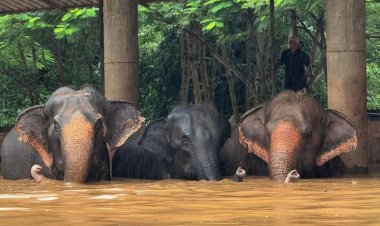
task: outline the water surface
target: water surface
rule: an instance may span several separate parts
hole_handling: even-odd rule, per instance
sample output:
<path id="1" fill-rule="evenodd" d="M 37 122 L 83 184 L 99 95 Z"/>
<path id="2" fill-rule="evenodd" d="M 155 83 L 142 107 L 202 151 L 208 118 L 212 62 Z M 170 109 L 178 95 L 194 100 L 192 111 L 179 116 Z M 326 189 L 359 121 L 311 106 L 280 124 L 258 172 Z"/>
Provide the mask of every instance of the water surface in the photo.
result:
<path id="1" fill-rule="evenodd" d="M 6 224 L 11 225 L 21 224 L 26 225 L 38 224 L 43 225 L 102 225 L 113 224 L 134 225 L 138 224 L 169 225 L 321 225 L 380 225 L 380 178 L 361 178 L 319 179 L 301 180 L 297 183 L 285 184 L 274 182 L 265 177 L 248 177 L 241 183 L 234 182 L 229 179 L 216 182 L 173 180 L 152 181 L 128 179 L 118 179 L 108 182 L 102 182 L 91 184 L 73 184 L 60 181 L 47 181 L 37 184 L 31 180 L 8 181 L 0 178 L 0 225 Z"/>

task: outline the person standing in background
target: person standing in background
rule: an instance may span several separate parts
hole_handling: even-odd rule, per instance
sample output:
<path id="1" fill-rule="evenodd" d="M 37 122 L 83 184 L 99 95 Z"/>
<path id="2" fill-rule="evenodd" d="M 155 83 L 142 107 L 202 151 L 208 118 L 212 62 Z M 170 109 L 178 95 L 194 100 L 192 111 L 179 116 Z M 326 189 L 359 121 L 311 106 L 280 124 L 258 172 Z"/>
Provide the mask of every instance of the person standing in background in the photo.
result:
<path id="1" fill-rule="evenodd" d="M 276 65 L 276 69 L 281 65 L 285 65 L 285 84 L 284 89 L 296 91 L 303 89 L 308 89 L 308 83 L 307 78 L 305 72 L 305 67 L 308 67 L 310 64 L 310 59 L 307 53 L 299 49 L 299 38 L 295 36 L 291 36 L 288 40 L 288 49 L 282 51 L 281 56 Z"/>

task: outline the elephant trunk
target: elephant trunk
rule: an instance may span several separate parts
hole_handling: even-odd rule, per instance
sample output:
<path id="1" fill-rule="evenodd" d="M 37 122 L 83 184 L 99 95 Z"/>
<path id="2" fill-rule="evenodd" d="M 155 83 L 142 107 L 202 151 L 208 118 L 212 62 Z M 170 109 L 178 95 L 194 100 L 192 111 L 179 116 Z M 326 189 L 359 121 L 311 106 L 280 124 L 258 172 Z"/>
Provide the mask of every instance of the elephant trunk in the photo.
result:
<path id="1" fill-rule="evenodd" d="M 286 121 L 280 121 L 277 125 L 272 131 L 270 138 L 270 160 L 269 165 L 270 175 L 272 179 L 277 180 L 285 180 L 288 173 L 296 167 L 296 157 L 301 145 L 301 135 L 299 131 L 293 123 Z"/>
<path id="2" fill-rule="evenodd" d="M 94 147 L 93 141 L 94 133 L 94 129 L 93 124 L 88 121 L 85 116 L 76 112 L 71 119 L 69 123 L 62 128 L 61 138 L 62 146 L 62 150 L 64 157 L 65 168 L 64 171 L 64 182 L 86 182 L 89 170 L 90 162 Z"/>
<path id="3" fill-rule="evenodd" d="M 200 170 L 200 172 L 199 179 L 204 180 L 213 181 L 220 180 L 220 175 L 218 172 L 217 166 L 214 164 L 203 164 Z"/>
<path id="4" fill-rule="evenodd" d="M 198 179 L 203 180 L 213 181 L 222 179 L 219 173 L 217 155 L 213 153 L 215 152 L 208 150 L 210 149 L 202 149 L 205 151 L 201 151 L 198 153 L 196 166 L 198 174 Z"/>

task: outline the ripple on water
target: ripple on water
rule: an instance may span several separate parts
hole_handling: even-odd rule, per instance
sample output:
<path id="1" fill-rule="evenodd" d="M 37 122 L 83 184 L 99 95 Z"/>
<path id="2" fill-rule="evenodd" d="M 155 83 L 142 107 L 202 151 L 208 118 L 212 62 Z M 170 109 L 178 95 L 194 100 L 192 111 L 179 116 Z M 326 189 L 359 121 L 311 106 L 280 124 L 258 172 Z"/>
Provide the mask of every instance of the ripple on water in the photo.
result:
<path id="1" fill-rule="evenodd" d="M 15 207 L 0 207 L 0 211 L 26 211 L 30 210 L 29 208 Z"/>
<path id="2" fill-rule="evenodd" d="M 88 198 L 90 199 L 99 199 L 108 200 L 115 199 L 119 196 L 117 195 L 101 195 L 92 197 Z"/>
<path id="3" fill-rule="evenodd" d="M 148 181 L 132 180 L 107 182 L 103 183 L 67 186 L 63 184 L 59 186 L 35 186 L 30 183 L 0 180 L 0 226 L 4 221 L 9 225 L 56 225 L 60 224 L 75 225 L 206 225 L 314 225 L 318 226 L 333 225 L 380 225 L 380 179 L 359 178 L 356 184 L 352 184 L 352 178 L 324 179 L 301 179 L 298 183 L 292 184 L 277 183 L 266 178 L 248 177 L 241 183 L 236 183 L 230 180 L 211 182 L 175 180 L 165 181 Z"/>
<path id="4" fill-rule="evenodd" d="M 37 200 L 40 201 L 51 201 L 56 200 L 59 198 L 55 196 L 46 196 L 44 197 L 38 197 Z"/>

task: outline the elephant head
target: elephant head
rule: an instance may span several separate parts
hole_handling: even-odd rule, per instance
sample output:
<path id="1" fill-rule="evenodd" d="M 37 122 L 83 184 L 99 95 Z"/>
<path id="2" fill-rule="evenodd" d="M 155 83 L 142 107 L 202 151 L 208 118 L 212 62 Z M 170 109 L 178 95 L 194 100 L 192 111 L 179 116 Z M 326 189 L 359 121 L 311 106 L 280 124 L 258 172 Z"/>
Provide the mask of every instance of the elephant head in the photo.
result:
<path id="1" fill-rule="evenodd" d="M 228 137 L 230 133 L 230 129 L 228 121 L 219 116 L 217 112 L 211 107 L 196 105 L 191 105 L 187 106 L 178 106 L 174 108 L 165 119 L 160 119 L 153 122 L 148 125 L 139 143 L 141 145 L 151 152 L 159 156 L 159 158 L 165 160 L 169 173 L 171 178 L 196 179 L 203 180 L 216 180 L 220 179 L 218 160 L 218 153 L 224 142 Z"/>
<path id="2" fill-rule="evenodd" d="M 273 98 L 271 102 L 251 110 L 243 116 L 239 129 L 239 139 L 240 143 L 253 153 L 262 159 L 267 163 L 271 178 L 277 180 L 284 180 L 289 171 L 296 169 L 302 177 L 310 177 L 315 166 L 321 166 L 331 159 L 343 153 L 346 153 L 356 149 L 357 141 L 356 130 L 348 118 L 339 112 L 332 110 L 326 110 L 313 98 L 309 95 L 301 92 L 297 93 L 290 91 L 284 91 Z"/>
<path id="3" fill-rule="evenodd" d="M 110 179 L 110 159 L 109 154 L 124 143 L 127 138 L 141 126 L 142 118 L 132 105 L 123 101 L 109 101 L 94 89 L 90 87 L 84 87 L 83 89 L 77 90 L 67 87 L 62 87 L 53 93 L 45 104 L 33 107 L 28 109 L 19 115 L 15 127 L 19 134 L 19 140 L 24 143 L 30 145 L 39 155 L 50 173 L 49 177 L 60 179 L 70 182 L 80 182 Z"/>

